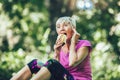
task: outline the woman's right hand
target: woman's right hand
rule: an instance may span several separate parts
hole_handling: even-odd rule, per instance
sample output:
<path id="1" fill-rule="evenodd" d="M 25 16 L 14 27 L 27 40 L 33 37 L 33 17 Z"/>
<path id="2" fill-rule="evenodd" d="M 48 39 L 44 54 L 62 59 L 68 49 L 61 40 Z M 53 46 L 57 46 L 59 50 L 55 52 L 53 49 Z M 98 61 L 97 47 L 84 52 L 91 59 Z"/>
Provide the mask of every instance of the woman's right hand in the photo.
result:
<path id="1" fill-rule="evenodd" d="M 60 51 L 63 44 L 63 42 L 60 37 L 58 40 L 57 38 L 55 45 L 54 46 L 55 56 L 59 56 Z"/>

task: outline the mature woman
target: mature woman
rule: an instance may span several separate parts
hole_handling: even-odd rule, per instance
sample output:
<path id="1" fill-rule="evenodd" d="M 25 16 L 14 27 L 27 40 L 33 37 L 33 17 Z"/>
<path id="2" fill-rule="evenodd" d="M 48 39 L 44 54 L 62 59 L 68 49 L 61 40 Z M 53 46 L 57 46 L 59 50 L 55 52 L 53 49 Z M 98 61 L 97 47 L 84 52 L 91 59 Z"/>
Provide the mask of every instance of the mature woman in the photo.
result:
<path id="1" fill-rule="evenodd" d="M 74 19 L 70 17 L 61 17 L 57 20 L 56 25 L 56 29 L 58 36 L 58 37 L 54 46 L 54 59 L 52 59 L 48 60 L 45 64 L 39 64 L 39 60 L 38 62 L 37 59 L 35 59 L 33 60 L 20 70 L 16 75 L 11 78 L 11 80 L 27 80 L 31 78 L 31 80 L 92 80 L 91 71 L 90 61 L 91 43 L 87 40 L 79 40 L 80 35 L 76 30 L 76 23 Z M 32 78 L 32 74 L 35 73 L 35 74 Z"/>

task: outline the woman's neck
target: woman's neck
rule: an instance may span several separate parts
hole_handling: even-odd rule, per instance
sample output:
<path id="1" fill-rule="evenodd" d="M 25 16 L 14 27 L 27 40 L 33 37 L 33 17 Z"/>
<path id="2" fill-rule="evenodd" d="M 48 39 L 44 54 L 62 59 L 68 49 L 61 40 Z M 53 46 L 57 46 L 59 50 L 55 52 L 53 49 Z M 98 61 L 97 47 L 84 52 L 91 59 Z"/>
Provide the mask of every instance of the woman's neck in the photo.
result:
<path id="1" fill-rule="evenodd" d="M 69 49 L 71 42 L 71 40 L 67 40 L 65 45 L 63 45 Z"/>

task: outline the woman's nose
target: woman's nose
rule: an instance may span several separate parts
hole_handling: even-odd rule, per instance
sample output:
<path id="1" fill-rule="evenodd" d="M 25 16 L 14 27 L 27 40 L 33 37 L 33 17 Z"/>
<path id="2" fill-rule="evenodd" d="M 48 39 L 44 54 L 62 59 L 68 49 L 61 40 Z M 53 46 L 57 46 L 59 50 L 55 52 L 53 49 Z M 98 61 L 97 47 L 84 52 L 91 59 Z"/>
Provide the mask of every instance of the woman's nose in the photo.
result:
<path id="1" fill-rule="evenodd" d="M 64 25 L 63 27 L 62 25 L 61 30 L 65 30 Z"/>
<path id="2" fill-rule="evenodd" d="M 63 28 L 61 28 L 60 31 L 65 31 L 65 29 Z"/>

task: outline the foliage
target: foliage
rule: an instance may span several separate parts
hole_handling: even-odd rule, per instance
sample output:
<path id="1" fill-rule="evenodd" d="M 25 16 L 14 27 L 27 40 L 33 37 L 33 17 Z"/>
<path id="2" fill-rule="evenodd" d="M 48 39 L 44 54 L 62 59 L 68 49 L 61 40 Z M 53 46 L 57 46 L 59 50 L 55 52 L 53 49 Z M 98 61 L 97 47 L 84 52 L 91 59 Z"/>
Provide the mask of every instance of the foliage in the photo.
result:
<path id="1" fill-rule="evenodd" d="M 83 39 L 87 39 L 91 41 L 93 46 L 92 58 L 91 60 L 92 64 L 93 76 L 93 80 L 118 80 L 120 79 L 119 74 L 120 76 L 120 62 L 119 64 L 120 56 L 120 44 L 119 46 L 120 40 L 120 20 L 118 18 L 120 5 L 118 1 L 108 1 L 103 0 L 99 1 L 93 1 L 95 2 L 95 6 L 94 9 L 90 10 L 81 11 L 76 15 L 81 18 L 78 18 L 78 25 L 77 29 L 81 34 L 81 38 Z"/>
<path id="2" fill-rule="evenodd" d="M 77 30 L 81 35 L 81 39 L 86 39 L 90 40 L 93 46 L 93 50 L 91 56 L 92 67 L 93 73 L 93 80 L 119 80 L 120 78 L 120 46 L 120 1 L 116 0 L 92 0 L 94 4 L 94 8 L 90 10 L 80 10 L 74 5 L 70 4 L 75 2 L 75 0 L 48 0 L 50 1 L 44 0 L 0 0 L 0 61 L 1 59 L 0 68 L 0 80 L 8 80 L 12 75 L 12 73 L 16 72 L 31 60 L 35 58 L 37 58 L 44 62 L 45 61 L 53 55 L 49 53 L 53 53 L 52 47 L 54 44 L 56 38 L 55 23 L 56 19 L 61 16 L 73 16 L 77 21 Z"/>
<path id="3" fill-rule="evenodd" d="M 47 35 L 44 35 L 45 31 L 49 31 L 48 24 L 48 13 L 47 15 L 45 9 L 41 9 L 45 6 L 40 5 L 38 9 L 38 5 L 35 5 L 32 2 L 30 2 L 23 0 L 19 1 L 13 0 L 15 1 L 3 1 L 3 5 L 1 2 L 1 11 L 2 9 L 1 16 L 1 30 L 0 35 L 2 36 L 1 41 L 0 39 L 2 45 L 0 47 L 1 47 L 1 51 L 18 50 L 20 48 L 21 48 L 27 51 L 31 51 L 40 45 L 42 45 L 42 44 L 41 40 L 45 37 L 47 37 Z M 42 1 L 41 1 L 37 3 L 40 3 L 41 5 Z M 4 47 L 3 45 L 8 45 Z M 32 7 L 33 5 L 35 6 L 33 7 Z M 37 11 L 41 10 L 40 11 L 40 12 Z M 8 25 L 5 25 L 6 24 Z"/>
<path id="4" fill-rule="evenodd" d="M 1 65 L 0 70 L 0 77 L 1 75 L 0 80 L 9 80 L 9 79 L 12 75 L 13 73 L 17 71 L 22 67 L 25 65 L 24 60 L 25 56 L 23 52 L 22 54 L 20 50 L 19 52 L 14 52 L 0 53 L 0 62 L 1 60 L 0 67 Z"/>

